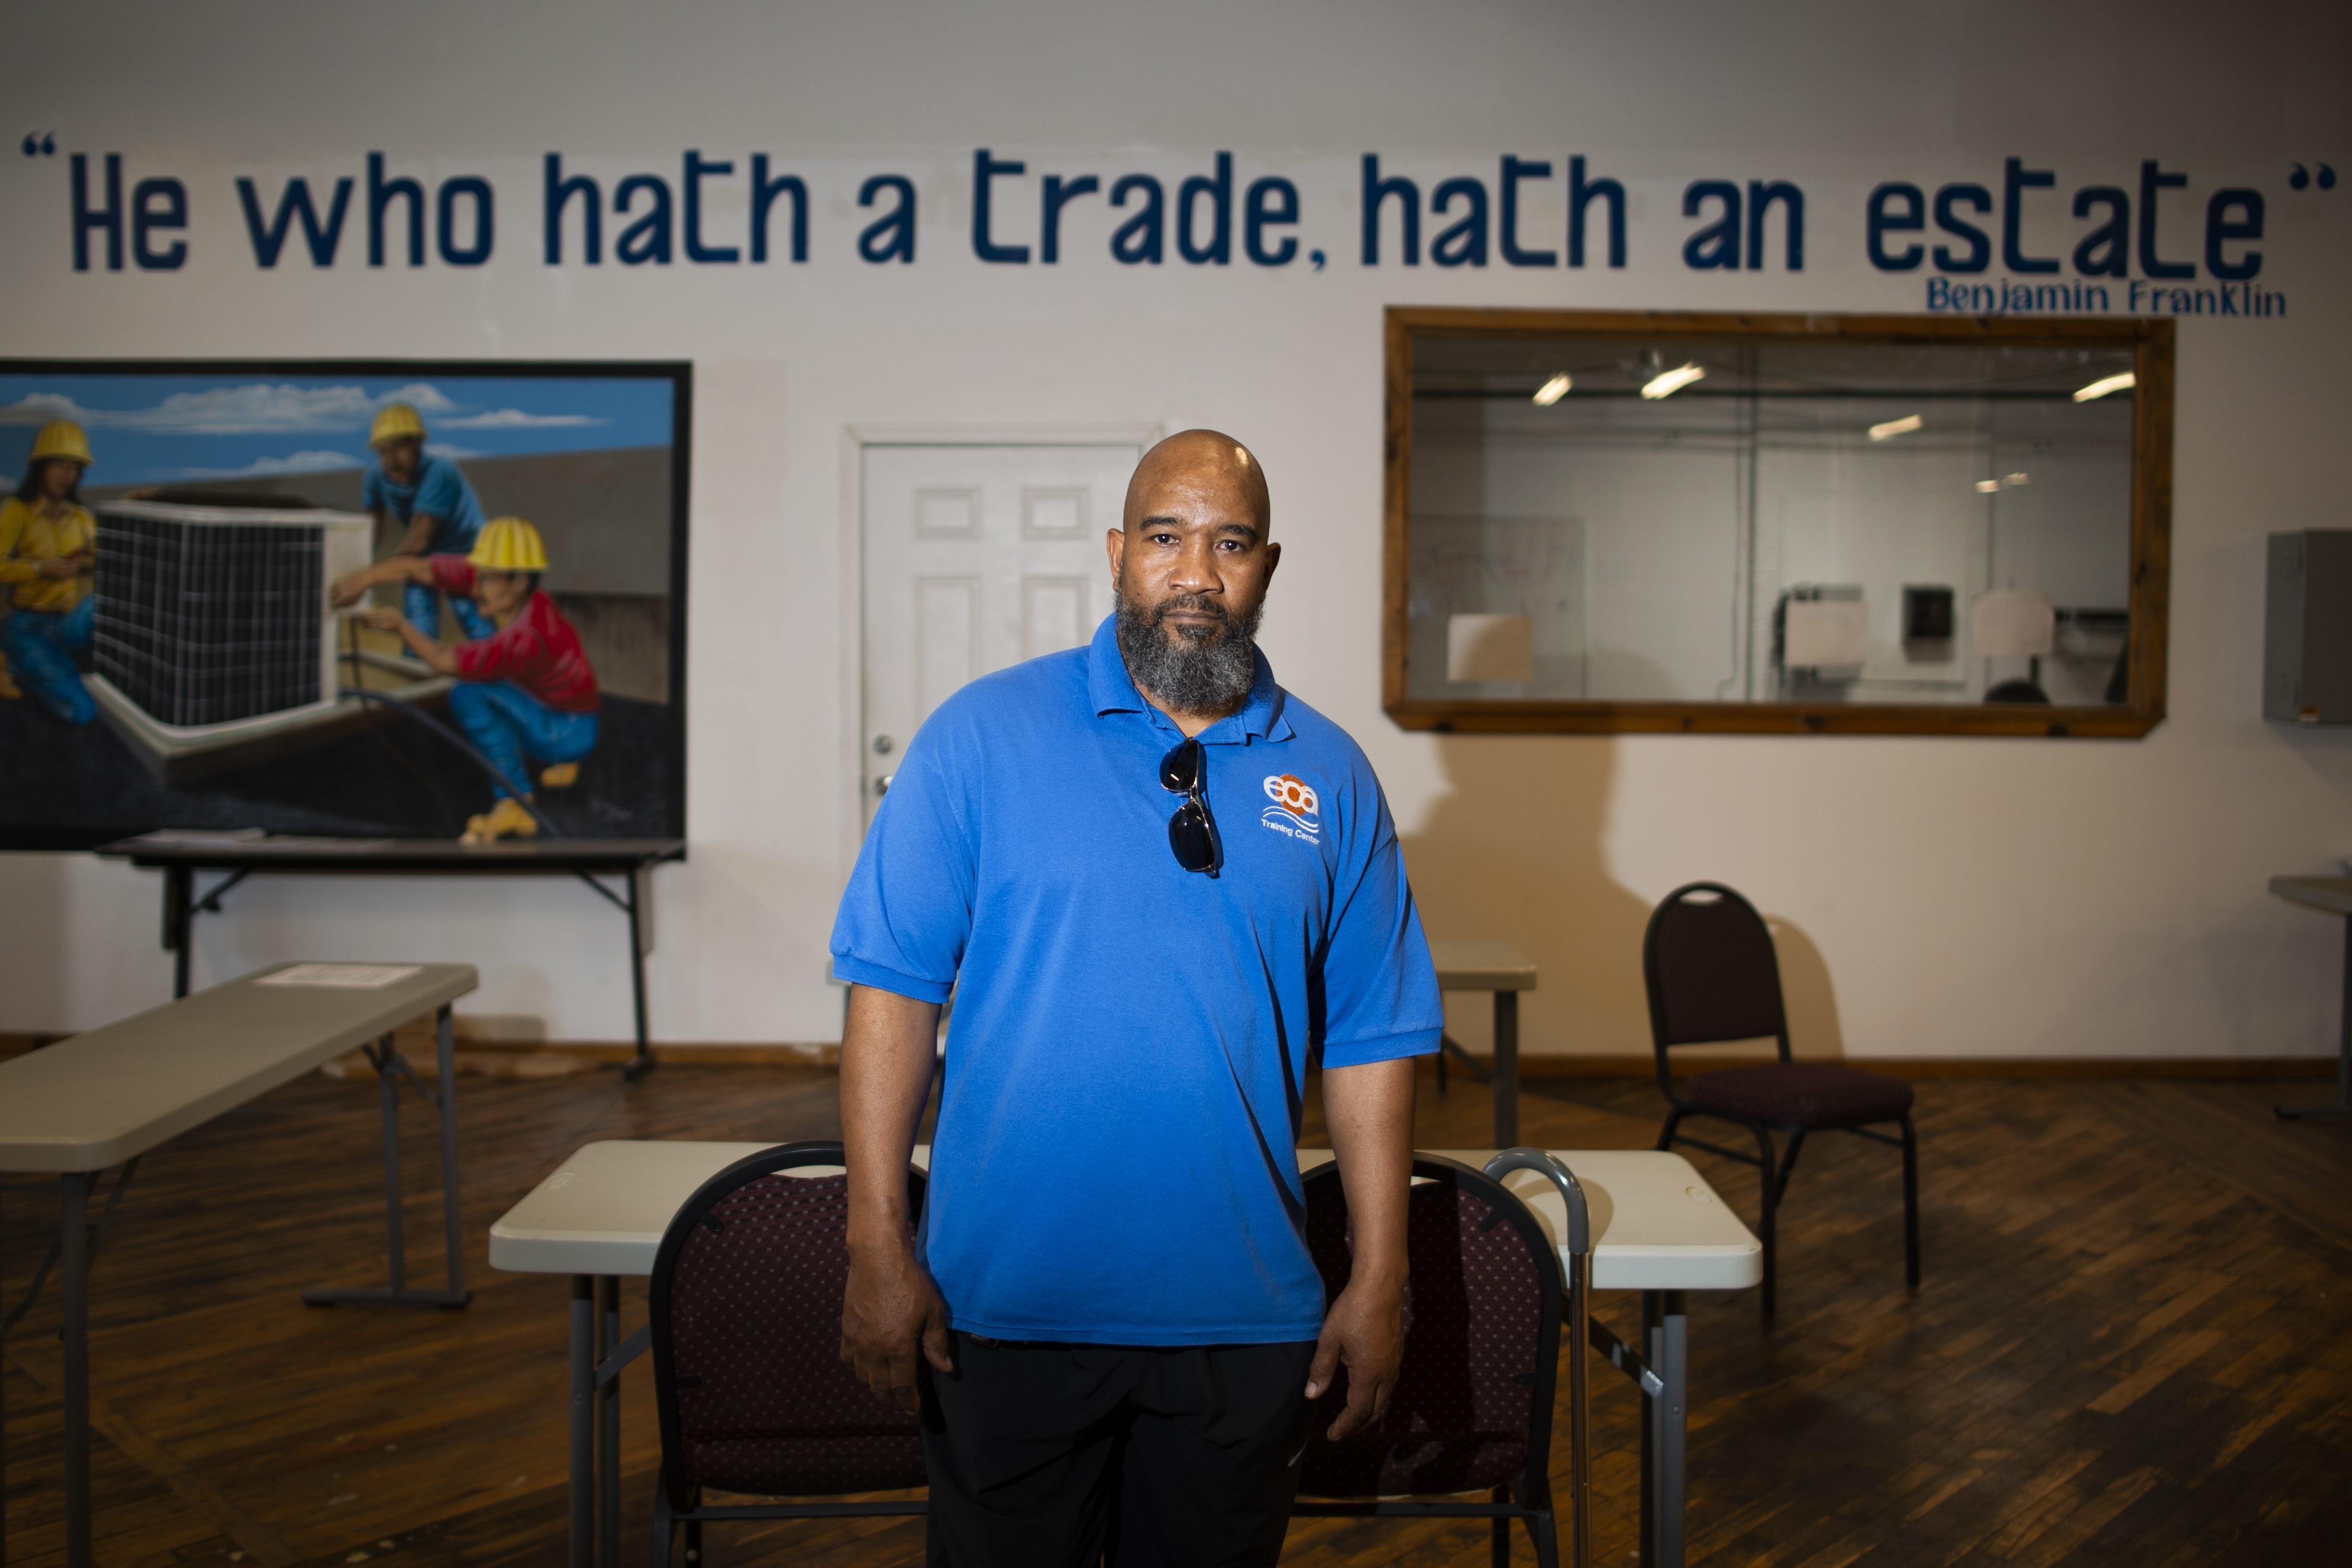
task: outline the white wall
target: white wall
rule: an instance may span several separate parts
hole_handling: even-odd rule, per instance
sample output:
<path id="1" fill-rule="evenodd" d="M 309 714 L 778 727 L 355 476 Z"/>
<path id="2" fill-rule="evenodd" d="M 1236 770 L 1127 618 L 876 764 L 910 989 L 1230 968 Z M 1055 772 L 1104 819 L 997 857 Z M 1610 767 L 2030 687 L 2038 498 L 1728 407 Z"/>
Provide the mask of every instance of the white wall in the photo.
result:
<path id="1" fill-rule="evenodd" d="M 660 1040 L 816 1040 L 837 1033 L 838 995 L 821 981 L 832 905 L 855 844 L 844 429 L 856 424 L 1218 424 L 1262 454 L 1288 553 L 1265 638 L 1284 681 L 1354 730 L 1387 780 L 1432 927 L 1517 941 L 1545 967 L 1526 1022 L 1530 1050 L 1641 1050 L 1638 936 L 1646 907 L 1682 879 L 1729 880 L 1785 922 L 1783 957 L 1809 1042 L 1857 1054 L 2280 1055 L 2333 1044 L 2340 927 L 2264 897 L 2263 879 L 2352 853 L 2352 736 L 2281 730 L 2256 716 L 2264 532 L 2345 525 L 2340 367 L 2352 345 L 2338 276 L 2352 230 L 2351 16 L 2328 4 L 2075 5 L 467 5 L 414 0 L 394 15 L 293 3 L 215 8 L 90 4 L 11 20 L 12 103 L 61 153 L 0 160 L 0 354 L 29 356 L 691 358 L 696 363 L 688 866 L 662 872 L 654 1031 Z M 2178 214 L 2216 184 L 2259 185 L 2270 197 L 2263 284 L 2290 297 L 2287 319 L 2183 321 L 2180 335 L 2169 721 L 2141 743 L 1766 737 L 1442 737 L 1397 732 L 1377 706 L 1381 307 L 1392 303 L 1917 310 L 1923 277 L 1879 275 L 1862 259 L 1862 201 L 1880 179 L 1999 183 L 2007 155 L 2081 183 L 2136 184 L 2141 158 L 2191 172 Z M 484 968 L 479 1011 L 542 1015 L 558 1038 L 620 1039 L 628 1016 L 617 921 L 578 886 L 278 880 L 244 887 L 198 941 L 200 980 L 290 956 L 470 958 Z M 1032 228 L 1040 173 L 1205 172 L 1216 151 L 1297 181 L 1327 269 L 1114 266 L 1100 199 L 1073 208 L 1060 267 L 985 267 L 967 244 L 971 152 L 984 145 L 1031 168 L 1000 186 L 999 235 Z M 1634 258 L 1626 271 L 1409 268 L 1356 263 L 1356 159 L 1367 151 L 1423 182 L 1578 152 L 1629 185 Z M 738 161 L 737 195 L 713 198 L 710 225 L 740 224 L 742 160 L 761 150 L 811 182 L 814 253 L 806 266 L 547 268 L 538 255 L 540 155 L 600 176 L 677 172 L 686 148 Z M 0 858 L 0 1029 L 85 1028 L 164 997 L 152 878 L 79 856 Z M 355 174 L 379 148 L 402 173 L 485 175 L 499 192 L 499 248 L 484 268 L 365 267 L 254 268 L 232 182 Z M 66 152 L 124 152 L 131 175 L 184 179 L 195 211 L 190 265 L 173 274 L 70 270 Z M 1704 177 L 1799 179 L 1809 193 L 1807 270 L 1694 273 L 1681 264 L 1683 185 Z M 882 171 L 918 180 L 923 218 L 916 266 L 873 267 L 855 256 L 856 182 Z M 1529 238 L 1559 228 L 1558 181 L 1529 190 Z M 2288 192 L 2289 162 L 2336 166 L 2336 192 Z M 2033 243 L 2054 252 L 2082 226 L 2052 215 Z M 2167 230 L 2175 255 L 2200 252 L 2187 220 Z"/>

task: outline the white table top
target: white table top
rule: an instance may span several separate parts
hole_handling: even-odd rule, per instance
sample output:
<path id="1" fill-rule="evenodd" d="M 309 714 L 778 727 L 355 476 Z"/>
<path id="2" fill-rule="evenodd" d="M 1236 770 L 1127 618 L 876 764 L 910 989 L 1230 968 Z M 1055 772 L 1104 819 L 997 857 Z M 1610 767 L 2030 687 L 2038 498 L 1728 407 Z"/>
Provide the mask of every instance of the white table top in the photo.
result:
<path id="1" fill-rule="evenodd" d="M 650 1276 L 661 1239 L 672 1218 L 704 1181 L 735 1161 L 777 1144 L 660 1140 L 618 1140 L 586 1143 L 491 1226 L 488 1256 L 491 1266 L 509 1271 Z M 916 1163 L 928 1166 L 928 1147 L 918 1145 Z M 828 1174 L 825 1167 L 803 1167 L 803 1174 Z"/>
<path id="2" fill-rule="evenodd" d="M 1550 1150 L 1574 1174 L 1585 1195 L 1593 1244 L 1593 1286 L 1599 1290 L 1741 1290 L 1761 1281 L 1762 1246 L 1683 1155 L 1667 1152 Z M 1508 1172 L 1503 1184 L 1528 1205 L 1557 1248 L 1565 1228 L 1564 1204 L 1556 1187 L 1535 1171 Z M 1427 1150 L 1479 1169 L 1495 1155 L 1492 1149 Z M 1332 1158 L 1328 1150 L 1300 1149 L 1302 1172 Z"/>
<path id="3" fill-rule="evenodd" d="M 1538 988 L 1538 972 L 1536 965 L 1504 942 L 1476 939 L 1433 939 L 1428 943 L 1442 990 L 1483 991 L 1525 991 Z"/>
<path id="4" fill-rule="evenodd" d="M 585 1145 L 491 1227 L 490 1264 L 508 1271 L 647 1276 L 669 1221 L 702 1182 L 730 1163 L 774 1145 L 681 1141 L 608 1141 Z M 1761 1278 L 1761 1246 L 1681 1155 L 1653 1151 L 1555 1151 L 1576 1175 L 1586 1194 L 1595 1243 L 1594 1284 L 1599 1289 L 1727 1290 L 1750 1287 Z M 1558 1193 L 1538 1174 L 1520 1171 L 1506 1179 L 1557 1242 L 1565 1217 Z M 1475 1166 L 1483 1166 L 1493 1151 L 1435 1151 Z M 1332 1157 L 1328 1150 L 1300 1149 L 1300 1168 L 1307 1171 Z M 929 1146 L 918 1145 L 914 1163 L 928 1169 Z M 806 1167 L 812 1176 L 832 1167 Z"/>
<path id="5" fill-rule="evenodd" d="M 266 977 L 296 967 L 281 964 L 0 1063 L 0 1171 L 49 1173 L 93 1172 L 120 1164 L 477 988 L 477 970 L 463 964 L 418 964 L 404 977 L 364 988 L 259 984 Z"/>

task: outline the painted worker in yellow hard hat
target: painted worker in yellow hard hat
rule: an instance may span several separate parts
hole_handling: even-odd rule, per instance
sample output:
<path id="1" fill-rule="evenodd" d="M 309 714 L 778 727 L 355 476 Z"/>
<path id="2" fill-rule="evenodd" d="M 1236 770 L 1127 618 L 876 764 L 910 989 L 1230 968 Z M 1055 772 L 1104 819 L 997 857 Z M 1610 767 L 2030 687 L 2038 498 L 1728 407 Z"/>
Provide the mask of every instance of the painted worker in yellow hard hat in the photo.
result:
<path id="1" fill-rule="evenodd" d="M 392 556 L 418 558 L 435 554 L 463 555 L 473 548 L 483 523 L 482 507 L 455 462 L 424 453 L 426 430 L 415 406 L 392 402 L 376 413 L 370 434 L 373 459 L 363 477 L 362 504 L 376 518 L 380 536 L 395 525 L 400 531 Z M 411 582 L 402 596 L 407 619 L 428 635 L 438 634 L 440 593 L 431 587 Z M 490 630 L 470 601 L 452 596 L 452 612 L 469 637 L 488 636 Z"/>
<path id="2" fill-rule="evenodd" d="M 7 585 L 8 612 L 0 632 L 7 665 L 0 670 L 0 696 L 17 697 L 27 692 L 48 711 L 73 726 L 89 724 L 97 710 L 75 661 L 89 653 L 94 608 L 95 517 L 79 500 L 79 480 L 93 459 L 85 434 L 77 423 L 60 418 L 39 428 L 15 495 L 0 504 L 0 582 Z"/>
<path id="3" fill-rule="evenodd" d="M 493 624 L 488 635 L 447 646 L 418 629 L 414 621 L 388 609 L 372 610 L 364 619 L 374 629 L 396 632 L 411 652 L 438 674 L 457 678 L 450 695 L 450 710 L 466 734 L 522 797 L 519 800 L 504 783 L 493 781 L 494 809 L 468 820 L 467 841 L 537 833 L 537 822 L 522 803 L 532 799 L 529 764 L 546 764 L 537 778 L 541 787 L 556 789 L 575 782 L 579 763 L 596 745 L 600 700 L 595 677 L 575 630 L 539 583 L 548 563 L 541 535 L 529 521 L 509 516 L 485 525 L 469 555 L 395 556 L 347 575 L 332 585 L 331 600 L 338 608 L 354 604 L 374 585 L 400 580 L 472 599 Z"/>

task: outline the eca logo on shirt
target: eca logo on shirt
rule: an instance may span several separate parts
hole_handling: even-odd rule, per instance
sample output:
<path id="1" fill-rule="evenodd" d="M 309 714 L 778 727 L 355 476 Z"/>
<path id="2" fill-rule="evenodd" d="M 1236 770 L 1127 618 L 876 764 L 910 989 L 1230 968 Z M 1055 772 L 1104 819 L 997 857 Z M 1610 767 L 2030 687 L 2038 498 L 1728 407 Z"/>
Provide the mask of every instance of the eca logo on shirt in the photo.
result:
<path id="1" fill-rule="evenodd" d="M 1319 842 L 1319 796 L 1313 788 L 1293 774 L 1268 776 L 1264 781 L 1265 791 L 1273 803 L 1262 811 L 1261 824 L 1269 830 L 1311 844 Z"/>

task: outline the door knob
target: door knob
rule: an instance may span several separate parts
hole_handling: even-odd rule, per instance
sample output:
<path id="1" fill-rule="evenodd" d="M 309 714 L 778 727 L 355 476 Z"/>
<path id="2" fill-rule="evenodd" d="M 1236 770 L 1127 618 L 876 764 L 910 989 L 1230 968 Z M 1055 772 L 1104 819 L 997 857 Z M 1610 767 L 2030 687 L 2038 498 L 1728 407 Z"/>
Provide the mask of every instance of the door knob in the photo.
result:
<path id="1" fill-rule="evenodd" d="M 886 774 L 877 778 L 874 782 L 874 791 L 877 798 L 886 795 L 895 778 L 895 774 Z"/>
<path id="2" fill-rule="evenodd" d="M 895 747 L 892 737 L 887 735 L 877 735 L 872 742 L 872 749 L 877 756 L 887 756 Z"/>

